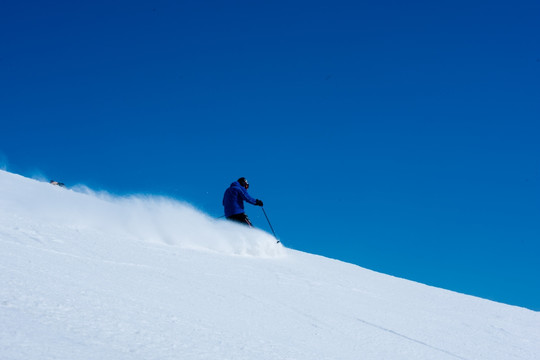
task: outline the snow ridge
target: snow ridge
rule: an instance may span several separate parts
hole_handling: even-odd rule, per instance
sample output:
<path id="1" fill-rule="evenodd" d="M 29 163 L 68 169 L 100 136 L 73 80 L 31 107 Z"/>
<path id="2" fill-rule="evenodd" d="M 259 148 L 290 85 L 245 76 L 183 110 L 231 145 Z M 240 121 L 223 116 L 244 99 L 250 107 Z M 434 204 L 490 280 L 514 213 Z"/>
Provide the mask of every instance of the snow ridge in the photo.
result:
<path id="1" fill-rule="evenodd" d="M 5 360 L 134 360 L 216 359 L 225 360 L 337 359 L 344 360 L 540 360 L 540 313 L 448 291 L 370 271 L 351 264 L 284 248 L 265 232 L 209 218 L 189 205 L 161 197 L 145 196 L 117 197 L 81 189 L 74 191 L 0 171 L 0 359 Z"/>
<path id="2" fill-rule="evenodd" d="M 6 189 L 15 186 L 24 186 L 24 195 L 10 202 L 10 211 L 28 216 L 36 221 L 52 223 L 62 226 L 82 229 L 89 228 L 99 229 L 105 233 L 151 243 L 158 243 L 185 248 L 203 250 L 235 255 L 242 255 L 264 257 L 277 257 L 286 255 L 282 245 L 276 246 L 276 241 L 270 234 L 258 229 L 252 229 L 227 221 L 213 219 L 188 204 L 170 198 L 147 195 L 134 195 L 126 197 L 119 197 L 103 192 L 95 192 L 85 186 L 77 186 L 72 190 L 21 177 L 9 176 L 5 173 L 0 178 L 0 187 Z M 14 180 L 20 184 L 15 185 Z"/>

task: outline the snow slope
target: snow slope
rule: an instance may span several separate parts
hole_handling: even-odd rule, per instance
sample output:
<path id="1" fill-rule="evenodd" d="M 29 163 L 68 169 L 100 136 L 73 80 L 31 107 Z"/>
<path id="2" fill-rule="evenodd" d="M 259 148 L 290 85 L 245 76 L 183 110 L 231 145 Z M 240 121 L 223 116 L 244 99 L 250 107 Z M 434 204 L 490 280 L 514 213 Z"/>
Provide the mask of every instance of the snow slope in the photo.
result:
<path id="1" fill-rule="evenodd" d="M 284 248 L 265 232 L 210 218 L 187 205 L 163 198 L 149 197 L 118 198 L 107 195 L 65 189 L 0 171 L 0 360 L 85 359 L 251 359 L 375 359 L 484 359 L 489 360 L 540 359 L 540 313 L 443 290 L 373 272 L 353 265 Z"/>

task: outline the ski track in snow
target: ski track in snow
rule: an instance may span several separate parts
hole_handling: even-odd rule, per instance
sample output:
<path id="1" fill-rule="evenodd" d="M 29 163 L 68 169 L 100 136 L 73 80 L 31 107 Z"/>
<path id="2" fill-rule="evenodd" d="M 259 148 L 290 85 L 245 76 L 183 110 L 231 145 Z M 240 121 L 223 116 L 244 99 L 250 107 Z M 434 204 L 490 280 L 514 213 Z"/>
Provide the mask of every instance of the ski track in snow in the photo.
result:
<path id="1" fill-rule="evenodd" d="M 380 330 L 397 336 L 412 342 L 415 343 L 419 344 L 440 352 L 462 360 L 470 360 L 468 359 L 460 356 L 453 353 L 428 344 L 424 342 L 420 341 L 399 333 L 390 329 L 385 328 L 380 326 L 366 321 L 361 319 L 356 319 L 360 322 L 367 325 Z"/>
<path id="2" fill-rule="evenodd" d="M 0 360 L 76 359 L 80 360 L 165 359 L 286 359 L 449 360 L 540 360 L 540 313 L 447 291 L 377 273 L 349 264 L 284 248 L 268 233 L 223 221 L 215 221 L 188 205 L 160 197 L 145 196 L 119 197 L 84 190 L 72 191 L 0 171 Z"/>

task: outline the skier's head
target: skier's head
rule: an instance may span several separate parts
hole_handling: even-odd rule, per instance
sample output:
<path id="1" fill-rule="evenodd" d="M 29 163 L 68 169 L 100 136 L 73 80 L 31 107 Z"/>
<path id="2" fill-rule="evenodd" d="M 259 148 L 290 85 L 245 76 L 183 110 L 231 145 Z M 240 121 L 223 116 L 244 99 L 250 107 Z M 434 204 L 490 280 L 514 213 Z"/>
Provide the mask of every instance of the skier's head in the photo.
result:
<path id="1" fill-rule="evenodd" d="M 247 180 L 243 177 L 242 177 L 237 180 L 240 185 L 246 189 L 250 188 L 249 187 L 249 184 Z"/>

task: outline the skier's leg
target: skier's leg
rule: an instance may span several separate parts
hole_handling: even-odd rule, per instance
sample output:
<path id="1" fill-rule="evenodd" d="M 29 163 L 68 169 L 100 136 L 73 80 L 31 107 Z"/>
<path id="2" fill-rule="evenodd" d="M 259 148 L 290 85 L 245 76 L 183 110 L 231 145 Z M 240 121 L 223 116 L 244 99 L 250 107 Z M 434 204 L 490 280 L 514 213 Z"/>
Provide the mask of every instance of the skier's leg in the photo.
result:
<path id="1" fill-rule="evenodd" d="M 227 217 L 227 219 L 247 225 L 251 227 L 253 227 L 249 219 L 245 213 L 239 213 L 241 214 L 237 214 Z"/>

